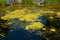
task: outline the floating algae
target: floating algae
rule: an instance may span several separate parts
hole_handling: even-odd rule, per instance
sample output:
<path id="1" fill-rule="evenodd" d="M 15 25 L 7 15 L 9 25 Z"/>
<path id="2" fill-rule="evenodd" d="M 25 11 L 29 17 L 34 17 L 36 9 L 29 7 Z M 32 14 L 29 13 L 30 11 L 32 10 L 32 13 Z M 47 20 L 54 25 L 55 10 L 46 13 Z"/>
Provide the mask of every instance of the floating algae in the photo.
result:
<path id="1" fill-rule="evenodd" d="M 42 8 L 40 8 L 38 9 L 36 8 L 36 10 L 34 10 L 35 8 L 32 8 L 30 11 L 29 7 L 26 8 L 22 8 L 22 9 L 16 9 L 16 10 L 14 10 L 14 11 L 10 12 L 9 13 L 1 17 L 1 19 L 3 19 L 3 20 L 12 20 L 13 19 L 14 22 L 13 23 L 15 22 L 15 24 L 14 25 L 15 27 L 19 27 L 25 29 L 27 31 L 31 32 L 31 33 L 36 32 L 37 35 L 43 36 L 44 38 L 49 39 L 49 40 L 52 39 L 52 40 L 55 40 L 56 39 L 57 40 L 58 39 L 59 40 L 59 38 L 60 36 L 57 36 L 60 35 L 59 32 L 60 32 L 60 12 L 56 12 L 54 10 L 50 10 L 50 9 L 44 9 L 44 8 L 42 9 Z M 40 19 L 37 18 L 42 17 Z M 44 23 L 44 21 L 47 21 Z M 36 10 L 38 10 L 37 12 Z M 9 24 L 11 24 L 10 22 Z M 15 20 L 16 19 L 16 21 Z M 19 22 L 21 22 L 19 23 Z M 30 8 L 31 8 L 31 7 Z M 29 9 L 29 10 L 28 9 Z M 33 10 L 32 9 L 33 9 Z M 34 11 L 33 11 L 34 10 Z M 35 11 L 35 12 L 34 11 Z M 21 27 L 20 26 L 21 26 Z M 11 30 L 12 31 L 12 30 Z M 37 32 L 36 31 L 37 31 Z"/>

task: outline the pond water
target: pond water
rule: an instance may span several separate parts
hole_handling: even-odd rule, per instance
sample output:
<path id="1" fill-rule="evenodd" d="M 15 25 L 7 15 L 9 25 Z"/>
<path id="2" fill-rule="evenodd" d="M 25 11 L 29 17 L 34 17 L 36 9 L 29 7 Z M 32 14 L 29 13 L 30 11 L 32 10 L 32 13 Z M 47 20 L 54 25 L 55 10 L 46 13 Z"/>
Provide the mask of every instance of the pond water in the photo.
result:
<path id="1" fill-rule="evenodd" d="M 36 22 L 38 23 L 38 22 L 41 22 L 42 24 L 46 24 L 46 20 L 44 19 L 43 16 L 42 16 L 43 14 L 45 15 L 44 13 L 53 13 L 53 12 L 59 12 L 59 9 L 57 9 L 57 8 L 55 9 L 55 8 L 45 7 L 45 6 L 43 6 L 41 7 L 41 6 L 26 6 L 26 5 L 22 6 L 20 4 L 19 6 L 8 6 L 8 7 L 6 6 L 6 7 L 2 7 L 2 8 L 0 7 L 0 18 L 4 16 L 7 14 L 9 15 L 11 12 L 13 13 L 14 12 L 15 13 L 15 10 L 18 10 L 18 13 L 16 13 L 16 17 L 14 16 L 11 17 L 11 18 L 9 18 L 9 20 L 11 20 L 12 21 L 12 24 L 10 25 L 10 29 L 11 31 L 8 32 L 7 36 L 5 38 L 0 38 L 0 40 L 46 40 L 41 36 L 40 35 L 37 35 L 35 34 L 36 32 L 33 32 L 31 33 L 31 30 L 30 29 L 29 30 L 25 30 L 26 26 L 30 25 L 32 22 L 34 24 Z M 23 12 L 22 11 L 25 11 L 24 17 L 27 17 L 25 15 L 27 15 L 27 14 L 29 15 L 28 13 L 32 14 L 31 17 L 33 14 L 38 14 L 38 13 L 42 15 L 39 15 L 39 17 L 36 18 L 36 20 L 33 19 L 33 22 L 31 21 L 32 19 L 30 20 L 30 18 L 28 18 L 28 17 L 25 19 L 23 18 L 23 20 L 22 19 L 20 19 L 17 17 L 18 16 L 17 14 L 20 13 L 20 10 L 22 13 L 19 15 L 19 18 Z M 7 20 L 8 20 L 8 17 L 10 17 L 10 16 L 7 17 Z M 36 30 L 32 28 L 31 29 Z M 13 15 L 15 15 L 14 13 Z M 12 17 L 14 17 L 13 19 Z M 58 11 L 55 10 L 58 10 Z M 21 11 L 21 10 L 23 10 Z M 28 11 L 28 10 L 30 10 Z M 28 21 L 27 21 L 28 20 Z M 38 26 L 38 25 L 37 25 Z M 30 30 L 30 31 L 29 31 Z"/>

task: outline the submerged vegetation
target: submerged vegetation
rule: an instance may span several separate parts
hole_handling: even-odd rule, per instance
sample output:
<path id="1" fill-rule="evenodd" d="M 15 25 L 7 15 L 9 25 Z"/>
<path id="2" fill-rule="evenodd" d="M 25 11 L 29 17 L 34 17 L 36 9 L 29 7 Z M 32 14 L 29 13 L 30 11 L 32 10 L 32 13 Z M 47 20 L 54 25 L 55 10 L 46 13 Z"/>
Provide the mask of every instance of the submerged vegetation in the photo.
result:
<path id="1" fill-rule="evenodd" d="M 2 36 L 5 37 L 5 35 L 7 35 L 9 31 L 14 31 L 14 30 L 11 30 L 12 28 L 21 28 L 23 29 L 30 32 L 30 33 L 35 33 L 35 35 L 38 35 L 41 36 L 47 40 L 60 40 L 60 7 L 59 4 L 60 4 L 60 1 L 59 0 L 44 0 L 44 3 L 40 4 L 38 7 L 37 4 L 36 0 L 23 0 L 21 1 L 21 5 L 19 3 L 17 3 L 18 5 L 12 5 L 12 6 L 2 6 L 0 8 L 1 11 L 0 11 L 0 34 Z M 3 5 L 7 3 L 4 0 L 0 1 L 0 4 L 2 4 L 3 3 Z M 32 5 L 36 3 L 36 5 Z M 22 5 L 22 4 L 25 4 L 25 5 Z M 28 5 L 28 4 L 31 4 L 31 5 Z M 42 4 L 43 6 L 41 6 Z M 13 26 L 10 26 L 13 25 Z M 18 2 L 18 1 L 17 1 Z M 4 2 L 4 3 L 3 2 Z"/>
<path id="2" fill-rule="evenodd" d="M 41 6 L 43 7 L 31 6 L 25 7 L 27 6 L 23 7 L 22 6 L 20 10 L 19 8 L 14 10 L 10 12 L 9 12 L 3 16 L 2 15 L 1 19 L 6 20 L 12 20 L 16 19 L 20 21 L 22 23 L 20 23 L 16 21 L 12 21 L 14 22 L 10 24 L 12 24 L 16 22 L 15 27 L 16 29 L 19 24 L 20 24 L 19 28 L 22 28 L 26 30 L 27 31 L 31 32 L 31 33 L 35 32 L 37 36 L 38 35 L 42 36 L 47 40 L 57 40 L 58 39 L 59 40 L 60 38 L 59 39 L 60 35 L 59 37 L 60 33 L 59 35 L 60 29 L 60 11 L 55 11 L 58 9 L 54 10 L 56 9 L 50 9 L 48 6 L 46 10 L 46 7 Z M 11 27 L 10 26 L 10 28 L 11 28 Z"/>

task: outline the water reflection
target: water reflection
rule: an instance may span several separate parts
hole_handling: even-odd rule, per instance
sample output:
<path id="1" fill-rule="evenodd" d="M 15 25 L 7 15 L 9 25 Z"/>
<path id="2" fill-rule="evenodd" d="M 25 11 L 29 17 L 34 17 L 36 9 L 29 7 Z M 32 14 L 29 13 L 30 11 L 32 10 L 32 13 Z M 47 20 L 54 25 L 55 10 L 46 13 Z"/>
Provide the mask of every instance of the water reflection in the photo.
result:
<path id="1" fill-rule="evenodd" d="M 0 16 L 1 17 L 11 12 L 15 11 L 15 10 L 21 10 L 21 9 L 24 9 L 25 10 L 26 14 L 30 13 L 31 12 L 31 15 L 33 13 L 35 14 L 37 12 L 38 15 L 38 12 L 42 14 L 42 15 L 38 17 L 36 21 L 32 22 L 31 21 L 26 21 L 26 20 L 23 21 L 18 19 L 18 18 L 12 18 L 10 19 L 12 21 L 12 24 L 9 25 L 10 27 L 9 28 L 10 30 L 7 31 L 7 33 L 8 35 L 6 36 L 6 38 L 3 38 L 3 40 L 6 40 L 7 39 L 7 40 L 20 40 L 21 39 L 21 40 L 45 40 L 42 36 L 40 36 L 40 34 L 41 32 L 46 32 L 47 36 L 50 37 L 50 34 L 49 33 L 52 32 L 50 31 L 51 28 L 50 29 L 51 25 L 55 27 L 55 26 L 58 26 L 59 27 L 60 25 L 59 25 L 60 23 L 58 23 L 58 21 L 60 22 L 60 19 L 57 21 L 58 18 L 57 19 L 53 18 L 53 20 L 51 20 L 52 22 L 50 23 L 49 17 L 50 17 L 50 19 L 52 18 L 52 17 L 49 16 L 52 16 L 54 14 L 50 15 L 50 13 L 55 13 L 55 10 L 48 8 L 47 7 L 45 8 L 45 7 L 23 7 L 23 8 L 22 7 L 21 8 L 19 7 L 18 8 L 14 6 L 14 7 L 7 7 L 7 9 L 3 11 L 2 9 L 0 13 L 1 15 Z M 31 28 L 30 30 L 28 30 L 27 31 L 24 29 L 27 25 L 30 25 L 31 22 L 33 24 L 34 22 L 40 22 L 45 25 L 44 27 L 47 27 L 47 30 L 44 31 L 44 30 L 37 30 L 37 32 L 39 31 L 39 33 L 37 33 L 38 35 L 35 34 L 36 33 L 36 30 L 33 31 L 33 32 L 30 32 L 31 29 L 34 29 L 34 28 Z M 27 10 L 31 10 L 31 11 L 27 12 Z M 37 21 L 37 20 L 40 20 L 40 21 Z M 47 23 L 47 20 L 48 20 L 48 23 Z M 6 24 L 6 21 L 5 21 Z M 47 14 L 47 13 L 49 13 Z M 48 15 L 46 16 L 46 15 Z M 54 22 L 52 23 L 52 22 Z M 48 28 L 48 27 L 50 27 Z M 50 32 L 48 33 L 48 32 Z M 51 38 L 51 39 L 53 39 Z M 47 18 L 48 18 L 48 19 Z M 7 20 L 8 21 L 8 20 Z M 2 22 L 3 23 L 3 22 Z M 38 25 L 37 25 L 38 26 Z M 37 27 L 36 27 L 37 28 Z M 48 30 L 48 31 L 47 31 Z M 47 31 L 47 32 L 46 31 Z M 57 32 L 58 33 L 58 32 Z M 54 33 L 53 33 L 54 34 Z M 45 35 L 46 36 L 46 35 Z M 49 36 L 48 35 L 49 35 Z M 2 39 L 1 40 L 2 40 Z"/>

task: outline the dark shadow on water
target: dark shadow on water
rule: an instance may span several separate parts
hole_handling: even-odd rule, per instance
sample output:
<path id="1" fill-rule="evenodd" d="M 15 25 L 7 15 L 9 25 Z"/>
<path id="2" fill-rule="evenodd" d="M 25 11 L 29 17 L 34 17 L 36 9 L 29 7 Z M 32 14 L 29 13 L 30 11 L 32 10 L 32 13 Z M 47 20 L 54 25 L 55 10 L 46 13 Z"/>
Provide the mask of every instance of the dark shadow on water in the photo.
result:
<path id="1" fill-rule="evenodd" d="M 30 34 L 32 33 L 26 31 L 26 30 L 18 28 L 18 29 L 8 33 L 7 37 L 5 38 L 0 39 L 1 40 L 44 40 L 41 36 L 33 34 L 35 35 Z"/>

